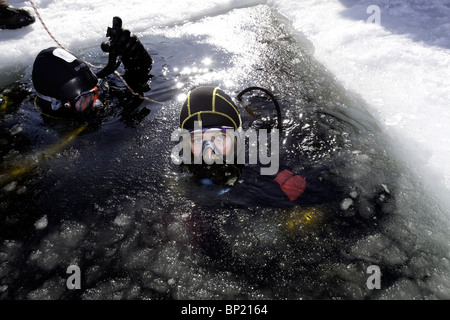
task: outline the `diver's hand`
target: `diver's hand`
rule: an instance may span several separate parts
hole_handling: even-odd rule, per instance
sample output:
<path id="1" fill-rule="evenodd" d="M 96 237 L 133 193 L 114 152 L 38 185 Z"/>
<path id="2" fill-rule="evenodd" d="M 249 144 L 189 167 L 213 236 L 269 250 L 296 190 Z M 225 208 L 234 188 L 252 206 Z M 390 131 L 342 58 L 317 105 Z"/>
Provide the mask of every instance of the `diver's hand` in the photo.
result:
<path id="1" fill-rule="evenodd" d="M 122 20 L 118 17 L 113 17 L 113 27 L 108 27 L 106 35 L 110 40 L 102 43 L 101 47 L 104 52 L 108 52 L 117 56 L 120 56 L 123 63 L 126 68 L 134 68 L 151 65 L 152 61 L 150 56 L 136 35 L 131 33 L 129 30 L 122 28 Z"/>
<path id="2" fill-rule="evenodd" d="M 110 54 L 114 53 L 118 56 L 120 52 L 120 48 L 118 45 L 118 41 L 120 38 L 122 30 L 122 21 L 120 17 L 115 17 L 113 18 L 112 27 L 107 28 L 106 36 L 109 37 L 109 41 L 106 41 L 101 44 L 101 49 L 105 52 L 109 52 Z"/>
<path id="3" fill-rule="evenodd" d="M 121 61 L 125 69 L 125 79 L 132 88 L 140 92 L 149 90 L 147 82 L 150 77 L 149 71 L 150 72 L 153 62 L 150 56 L 136 35 L 132 34 L 129 30 L 122 28 L 122 20 L 118 17 L 113 17 L 113 26 L 107 29 L 107 36 L 111 39 L 107 42 L 102 43 L 102 50 L 105 52 L 109 52 L 111 56 L 120 58 Z"/>

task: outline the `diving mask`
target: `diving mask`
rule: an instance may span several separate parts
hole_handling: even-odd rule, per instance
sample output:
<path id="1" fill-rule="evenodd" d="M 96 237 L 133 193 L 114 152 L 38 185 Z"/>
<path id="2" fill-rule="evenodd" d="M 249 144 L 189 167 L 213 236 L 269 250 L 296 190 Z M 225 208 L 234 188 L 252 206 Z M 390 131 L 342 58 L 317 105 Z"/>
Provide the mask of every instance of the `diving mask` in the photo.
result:
<path id="1" fill-rule="evenodd" d="M 209 165 L 215 163 L 222 164 L 226 161 L 226 156 L 230 154 L 233 149 L 234 152 L 234 134 L 226 131 L 233 128 L 208 128 L 210 129 L 197 130 L 191 131 L 191 151 L 194 156 L 194 163 L 202 163 L 202 158 L 205 163 Z"/>
<path id="2" fill-rule="evenodd" d="M 82 93 L 78 95 L 75 99 L 68 101 L 65 103 L 65 107 L 71 108 L 73 107 L 78 112 L 85 111 L 83 110 L 89 109 L 87 108 L 92 109 L 99 108 L 103 106 L 102 102 L 99 100 L 98 93 L 99 87 L 97 86 L 92 89 Z"/>

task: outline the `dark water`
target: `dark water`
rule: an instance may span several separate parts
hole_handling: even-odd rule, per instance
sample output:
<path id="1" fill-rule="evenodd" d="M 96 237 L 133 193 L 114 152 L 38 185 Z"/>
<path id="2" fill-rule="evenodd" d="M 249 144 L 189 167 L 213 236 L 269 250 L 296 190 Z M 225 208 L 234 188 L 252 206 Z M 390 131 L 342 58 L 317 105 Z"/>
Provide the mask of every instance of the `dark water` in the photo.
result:
<path id="1" fill-rule="evenodd" d="M 267 6 L 259 6 L 153 31 L 141 39 L 154 59 L 152 89 L 147 96 L 165 104 L 145 101 L 135 109 L 122 111 L 119 105 L 99 122 L 84 129 L 80 123 L 52 121 L 39 114 L 33 105 L 30 79 L 24 78 L 17 97 L 7 92 L 13 102 L 1 111 L 2 188 L 0 192 L 0 295 L 3 299 L 411 299 L 446 299 L 450 297 L 447 223 L 442 217 L 443 209 L 432 201 L 414 175 L 395 155 L 395 142 L 386 141 L 375 119 L 366 111 L 365 104 L 358 96 L 348 92 L 314 59 L 312 45 L 298 33 L 293 32 L 288 21 Z M 192 184 L 171 161 L 170 153 L 175 144 L 169 138 L 177 123 L 182 94 L 199 85 L 218 85 L 233 96 L 246 87 L 255 85 L 268 88 L 278 97 L 283 110 L 282 164 L 292 170 L 327 182 L 335 187 L 332 201 L 307 201 L 294 208 L 259 206 L 229 206 L 218 197 L 216 189 Z M 242 111 L 246 127 L 256 127 L 276 121 L 274 113 L 262 97 L 252 97 L 259 119 Z M 367 267 L 377 265 L 382 272 L 381 289 L 370 290 L 366 285 Z M 81 290 L 68 290 L 66 268 L 75 264 L 81 269 Z M 105 64 L 99 48 L 87 48 L 80 55 L 96 64 Z M 258 193 L 258 186 L 248 184 L 248 194 Z"/>

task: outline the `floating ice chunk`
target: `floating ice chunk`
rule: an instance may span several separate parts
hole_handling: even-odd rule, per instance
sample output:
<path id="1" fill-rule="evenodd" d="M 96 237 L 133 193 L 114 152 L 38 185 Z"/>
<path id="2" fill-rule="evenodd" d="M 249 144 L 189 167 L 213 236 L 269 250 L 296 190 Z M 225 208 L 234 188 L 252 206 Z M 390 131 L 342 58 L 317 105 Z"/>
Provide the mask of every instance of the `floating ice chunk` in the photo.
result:
<path id="1" fill-rule="evenodd" d="M 114 220 L 113 223 L 118 226 L 123 227 L 129 225 L 131 222 L 131 218 L 127 215 L 123 214 L 119 214 Z"/>
<path id="2" fill-rule="evenodd" d="M 131 279 L 127 277 L 123 278 L 115 278 L 110 280 L 106 282 L 101 283 L 94 288 L 90 288 L 82 294 L 82 299 L 89 300 L 116 300 L 133 299 L 136 294 L 135 286 L 131 285 Z"/>
<path id="3" fill-rule="evenodd" d="M 424 297 L 417 283 L 411 280 L 407 279 L 401 279 L 396 282 L 388 288 L 380 295 L 380 299 L 385 300 L 391 300 L 393 299 L 404 300 L 423 299 Z"/>
<path id="4" fill-rule="evenodd" d="M 41 230 L 47 227 L 48 223 L 48 220 L 47 215 L 45 215 L 40 218 L 40 219 L 36 221 L 34 225 L 36 229 Z"/>
<path id="5" fill-rule="evenodd" d="M 85 225 L 79 222 L 75 221 L 64 221 L 61 226 L 61 230 L 58 237 L 56 241 L 60 244 L 65 246 L 69 248 L 73 248 L 77 246 L 81 242 L 87 231 Z"/>
<path id="6" fill-rule="evenodd" d="M 348 210 L 351 205 L 353 204 L 353 200 L 350 198 L 346 198 L 341 202 L 340 206 L 342 210 Z"/>
<path id="7" fill-rule="evenodd" d="M 174 240 L 181 243 L 190 241 L 189 240 L 189 235 L 187 230 L 183 222 L 174 222 L 169 225 L 167 229 L 167 233 L 170 239 Z"/>
<path id="8" fill-rule="evenodd" d="M 22 186 L 17 189 L 17 194 L 23 194 L 25 193 L 27 189 L 26 186 Z"/>
<path id="9" fill-rule="evenodd" d="M 55 268 L 62 259 L 61 254 L 58 250 L 57 246 L 52 242 L 48 240 L 44 240 L 41 244 L 38 250 L 33 251 L 30 257 L 31 261 L 35 260 L 38 267 L 46 271 L 49 271 Z"/>
<path id="10" fill-rule="evenodd" d="M 10 192 L 16 189 L 17 185 L 17 182 L 15 181 L 12 182 L 6 185 L 3 189 L 4 191 L 9 192 Z"/>
<path id="11" fill-rule="evenodd" d="M 150 248 L 141 248 L 133 251 L 127 250 L 123 253 L 123 257 L 124 265 L 126 268 L 131 270 L 136 269 L 144 269 L 150 264 L 151 264 L 155 257 L 156 253 L 154 249 Z"/>
<path id="12" fill-rule="evenodd" d="M 450 299 L 450 276 L 449 276 L 447 271 L 445 271 L 449 269 L 443 269 L 439 268 L 437 273 L 432 275 L 430 280 L 428 282 L 429 286 L 433 288 L 435 288 L 435 293 L 438 299 L 446 300 Z"/>
<path id="13" fill-rule="evenodd" d="M 149 273 L 145 275 L 143 286 L 144 284 L 144 287 L 149 288 L 160 293 L 167 293 L 169 290 L 168 286 L 165 281 L 159 277 L 153 278 L 155 276 L 150 273 Z M 150 279 L 145 279 L 145 278 L 149 278 Z"/>
<path id="14" fill-rule="evenodd" d="M 182 219 L 186 219 L 190 217 L 190 213 L 183 213 L 181 216 Z"/>
<path id="15" fill-rule="evenodd" d="M 22 132 L 22 127 L 18 124 L 11 128 L 11 135 L 15 135 Z"/>
<path id="16" fill-rule="evenodd" d="M 59 300 L 64 292 L 66 287 L 65 286 L 64 279 L 58 276 L 57 276 L 45 281 L 40 287 L 32 291 L 27 294 L 27 298 L 30 300 Z"/>

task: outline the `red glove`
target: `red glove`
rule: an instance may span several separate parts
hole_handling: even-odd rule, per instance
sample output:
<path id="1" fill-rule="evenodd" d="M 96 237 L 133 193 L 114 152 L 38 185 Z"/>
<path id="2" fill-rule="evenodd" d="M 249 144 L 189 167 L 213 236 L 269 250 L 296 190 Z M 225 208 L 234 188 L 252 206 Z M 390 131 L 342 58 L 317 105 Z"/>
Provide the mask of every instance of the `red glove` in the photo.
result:
<path id="1" fill-rule="evenodd" d="M 280 186 L 282 190 L 288 197 L 292 201 L 296 200 L 304 191 L 306 187 L 306 181 L 302 177 L 297 175 L 293 175 L 291 171 L 285 170 L 278 173 L 277 177 L 274 179 Z"/>

